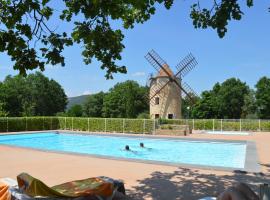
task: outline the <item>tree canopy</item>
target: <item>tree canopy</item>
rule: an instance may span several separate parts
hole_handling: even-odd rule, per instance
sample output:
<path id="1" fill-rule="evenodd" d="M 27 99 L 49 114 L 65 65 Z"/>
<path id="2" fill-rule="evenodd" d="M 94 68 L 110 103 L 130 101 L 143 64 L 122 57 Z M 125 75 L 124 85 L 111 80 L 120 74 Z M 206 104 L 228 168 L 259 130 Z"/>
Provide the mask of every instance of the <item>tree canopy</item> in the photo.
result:
<path id="1" fill-rule="evenodd" d="M 98 117 L 102 117 L 103 102 L 105 95 L 105 93 L 104 92 L 100 92 L 89 96 L 86 101 L 83 105 L 83 109 L 84 113 L 85 116 Z"/>
<path id="2" fill-rule="evenodd" d="M 90 64 L 94 58 L 101 62 L 101 69 L 106 69 L 106 78 L 113 78 L 113 73 L 126 73 L 126 66 L 117 65 L 117 61 L 121 59 L 121 53 L 125 47 L 123 43 L 124 38 L 123 29 L 132 29 L 136 24 L 146 22 L 151 16 L 155 14 L 157 4 L 162 4 L 169 10 L 175 1 L 173 0 L 148 0 L 132 1 L 128 0 L 98 1 L 91 0 L 85 1 L 61 0 L 0 0 L 0 52 L 6 53 L 14 63 L 13 68 L 20 71 L 20 74 L 26 75 L 27 70 L 37 69 L 44 70 L 47 64 L 55 65 L 58 64 L 65 65 L 65 59 L 63 55 L 63 51 L 67 46 L 71 46 L 75 43 L 81 44 L 82 48 L 82 56 L 85 64 Z M 211 5 L 204 5 L 204 2 L 199 0 L 195 4 L 191 4 L 191 11 L 190 16 L 193 21 L 194 28 L 212 28 L 217 30 L 219 37 L 223 37 L 227 31 L 227 25 L 230 20 L 240 20 L 243 14 L 241 8 L 244 4 L 240 4 L 240 0 L 213 0 Z M 53 27 L 51 22 L 55 17 L 65 22 L 72 24 L 71 29 L 64 32 L 59 28 Z M 52 2 L 63 5 L 63 10 L 56 10 L 53 6 Z M 112 27 L 112 21 L 122 22 L 122 25 L 116 28 Z M 244 2 L 249 7 L 253 6 L 253 0 L 245 0 Z"/>
<path id="3" fill-rule="evenodd" d="M 208 91 L 204 91 L 200 100 L 196 103 L 192 112 L 192 117 L 197 118 L 222 118 L 237 119 L 241 118 L 243 112 L 243 108 L 245 103 L 245 97 L 250 93 L 249 87 L 238 79 L 232 78 L 228 79 L 221 84 L 217 83 L 214 86 L 212 90 Z"/>
<path id="4" fill-rule="evenodd" d="M 135 118 L 139 114 L 149 110 L 148 105 L 149 107 L 148 101 L 146 97 L 147 92 L 148 94 L 148 89 L 149 88 L 140 86 L 137 82 L 133 81 L 124 81 L 126 82 L 116 84 L 114 87 L 109 90 L 108 94 L 104 97 L 103 108 L 103 116 L 106 117 L 120 117 Z"/>
<path id="5" fill-rule="evenodd" d="M 41 116 L 50 116 L 54 115 L 58 112 L 64 112 L 67 102 L 67 98 L 65 93 L 63 89 L 57 82 L 52 79 L 51 80 L 46 77 L 40 72 L 36 72 L 35 74 L 31 74 L 27 77 L 17 76 L 7 76 L 4 81 L 0 85 L 0 113 L 4 113 L 9 116 L 32 116 L 36 115 Z"/>
<path id="6" fill-rule="evenodd" d="M 83 109 L 81 105 L 77 104 L 76 104 L 72 106 L 71 107 L 67 112 L 67 116 L 72 117 L 82 117 L 83 113 Z"/>
<path id="7" fill-rule="evenodd" d="M 257 89 L 255 94 L 256 98 L 256 105 L 258 109 L 258 114 L 260 118 L 265 119 L 270 119 L 270 79 L 266 77 L 262 77 L 257 83 L 255 87 Z"/>

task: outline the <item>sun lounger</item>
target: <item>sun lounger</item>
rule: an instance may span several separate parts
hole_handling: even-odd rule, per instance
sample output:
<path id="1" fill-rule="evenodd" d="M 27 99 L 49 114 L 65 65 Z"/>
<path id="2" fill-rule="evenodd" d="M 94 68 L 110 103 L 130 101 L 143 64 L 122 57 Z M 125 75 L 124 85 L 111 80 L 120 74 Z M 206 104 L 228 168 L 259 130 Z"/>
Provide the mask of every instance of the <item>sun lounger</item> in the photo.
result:
<path id="1" fill-rule="evenodd" d="M 261 186 L 260 184 L 260 190 L 259 194 L 260 196 L 260 200 L 270 200 L 270 185 L 266 184 L 262 184 Z"/>
<path id="2" fill-rule="evenodd" d="M 270 200 L 270 185 L 266 184 L 261 184 L 259 188 L 259 200 Z M 218 198 L 214 197 L 207 197 L 199 199 L 200 200 L 215 200 Z"/>
<path id="3" fill-rule="evenodd" d="M 125 190 L 123 182 L 106 177 L 99 177 L 69 182 L 51 187 L 48 186 L 41 181 L 25 173 L 23 173 L 17 176 L 18 187 L 11 179 L 5 179 L 1 181 L 5 183 L 9 186 L 9 191 L 14 200 L 30 200 L 42 198 L 44 200 L 67 200 L 71 199 L 82 200 L 86 199 L 89 200 L 111 200 L 116 193 L 120 193 L 125 194 Z M 11 200 L 9 199 L 2 199 L 0 194 L 0 200 Z"/>

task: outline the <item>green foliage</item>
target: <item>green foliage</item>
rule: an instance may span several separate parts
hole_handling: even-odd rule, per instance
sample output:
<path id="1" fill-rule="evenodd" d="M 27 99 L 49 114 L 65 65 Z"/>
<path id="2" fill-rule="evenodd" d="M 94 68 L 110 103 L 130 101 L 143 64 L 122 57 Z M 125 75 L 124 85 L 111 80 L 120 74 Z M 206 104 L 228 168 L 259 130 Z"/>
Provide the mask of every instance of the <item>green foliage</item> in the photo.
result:
<path id="1" fill-rule="evenodd" d="M 148 101 L 146 97 L 145 99 L 145 96 L 148 90 L 149 89 L 145 87 L 141 87 L 137 82 L 133 81 L 126 81 L 122 83 L 118 83 L 112 88 L 111 88 L 107 95 L 104 97 L 103 106 L 103 116 L 105 117 L 116 118 L 133 118 L 137 117 L 138 114 L 144 112 L 148 110 Z"/>
<path id="2" fill-rule="evenodd" d="M 245 105 L 245 103 L 253 103 L 245 99 L 248 97 L 250 91 L 249 87 L 238 79 L 230 78 L 225 81 L 221 84 L 218 83 L 214 85 L 213 89 L 209 91 L 202 92 L 202 97 L 195 105 L 192 111 L 192 118 L 218 118 L 235 119 L 239 119 L 244 111 L 246 116 L 247 115 L 253 105 Z"/>
<path id="3" fill-rule="evenodd" d="M 138 114 L 137 118 L 140 119 L 150 119 L 150 115 L 149 112 L 144 112 L 139 114 Z"/>
<path id="4" fill-rule="evenodd" d="M 154 127 L 158 127 L 155 120 L 145 119 L 132 119 L 110 118 L 93 118 L 71 117 L 0 117 L 0 132 L 23 131 L 59 130 L 87 131 L 92 132 L 106 132 L 110 133 L 114 132 L 119 133 L 144 133 L 146 134 L 153 133 L 155 129 Z M 177 125 L 189 125 L 193 129 L 197 130 L 240 131 L 240 125 L 242 131 L 270 131 L 270 120 L 257 120 L 249 119 L 235 120 L 199 119 L 177 120 L 163 119 L 158 123 L 161 125 L 160 128 L 169 129 L 177 129 Z"/>
<path id="5" fill-rule="evenodd" d="M 15 1 L 5 0 L 0 0 L 1 23 L 0 36 L 0 51 L 8 54 L 15 63 L 13 68 L 20 71 L 21 74 L 26 74 L 26 70 L 38 68 L 44 70 L 45 64 L 57 65 L 56 64 L 66 65 L 62 53 L 65 47 L 77 43 L 81 43 L 83 47 L 82 54 L 84 58 L 84 62 L 87 64 L 91 63 L 94 57 L 102 63 L 101 68 L 107 70 L 106 78 L 112 78 L 112 73 L 117 72 L 126 73 L 126 66 L 119 66 L 114 63 L 121 58 L 121 53 L 124 47 L 123 42 L 124 36 L 120 29 L 114 29 L 110 26 L 112 21 L 122 21 L 124 29 L 133 28 L 136 23 L 142 23 L 148 20 L 155 12 L 154 2 L 163 3 L 167 9 L 172 5 L 173 1 L 164 0 L 148 1 L 120 1 L 66 1 L 56 2 L 64 4 L 64 9 L 57 13 L 50 5 L 51 0 L 42 1 L 30 0 Z M 64 21 L 73 22 L 70 33 L 62 32 L 54 30 L 51 26 L 50 21 L 53 15 Z M 35 48 L 37 43 L 40 48 Z M 80 14 L 81 18 L 77 17 Z"/>
<path id="6" fill-rule="evenodd" d="M 8 114 L 9 113 L 4 110 L 4 103 L 0 102 L 0 117 L 6 117 Z"/>
<path id="7" fill-rule="evenodd" d="M 86 100 L 87 101 L 83 104 L 83 108 L 84 116 L 91 117 L 102 117 L 103 100 L 106 93 L 100 92 L 89 96 Z"/>
<path id="8" fill-rule="evenodd" d="M 59 121 L 60 123 L 59 118 L 55 117 L 0 117 L 0 132 L 7 132 L 30 131 L 52 130 L 56 130 L 60 128 Z"/>
<path id="9" fill-rule="evenodd" d="M 208 9 L 209 8 L 202 8 L 201 3 L 203 2 L 199 1 L 197 3 L 192 5 L 191 9 L 192 9 L 190 16 L 193 20 L 193 24 L 195 28 L 201 28 L 205 29 L 209 27 L 216 29 L 218 34 L 220 38 L 224 37 L 227 31 L 227 26 L 229 21 L 232 20 L 241 20 L 241 19 L 244 14 L 241 9 L 239 1 L 236 0 L 232 1 L 224 0 L 220 0 L 222 1 L 214 1 L 212 7 Z M 253 0 L 246 0 L 246 4 L 249 8 L 253 6 Z"/>
<path id="10" fill-rule="evenodd" d="M 31 74 L 27 77 L 17 76 L 7 76 L 4 81 L 0 85 L 0 95 L 1 109 L 5 111 L 8 116 L 33 116 L 38 115 L 40 116 L 45 115 L 50 116 L 54 115 L 58 112 L 64 111 L 67 103 L 67 98 L 64 91 L 60 85 L 55 81 L 44 76 L 42 73 L 36 72 L 35 74 Z"/>
<path id="11" fill-rule="evenodd" d="M 83 109 L 81 105 L 77 104 L 78 105 L 74 105 L 67 111 L 67 115 L 70 117 L 81 117 L 83 114 Z"/>
<path id="12" fill-rule="evenodd" d="M 117 65 L 116 62 L 121 59 L 121 53 L 125 47 L 123 43 L 124 38 L 123 29 L 131 29 L 137 24 L 146 22 L 156 11 L 157 4 L 164 4 L 165 9 L 170 9 L 175 0 L 148 0 L 132 1 L 128 0 L 100 1 L 93 1 L 49 0 L 38 1 L 36 0 L 23 0 L 19 1 L 11 0 L 0 0 L 0 11 L 1 15 L 0 22 L 1 26 L 0 33 L 0 52 L 5 52 L 14 62 L 14 69 L 19 70 L 21 74 L 25 75 L 27 70 L 37 69 L 44 70 L 47 64 L 54 65 L 58 64 L 65 65 L 65 59 L 62 53 L 66 47 L 78 42 L 82 48 L 82 54 L 85 64 L 90 64 L 94 58 L 101 62 L 101 69 L 106 69 L 106 78 L 113 78 L 112 74 L 117 72 L 126 73 L 126 67 Z M 202 8 L 203 1 L 199 1 L 191 7 L 191 12 L 190 16 L 193 21 L 194 28 L 206 28 L 210 27 L 217 30 L 219 37 L 224 37 L 227 30 L 227 25 L 230 20 L 240 20 L 243 14 L 238 0 L 234 1 L 223 0 L 219 1 L 212 1 L 213 5 L 210 9 Z M 61 27 L 57 29 L 53 26 L 53 17 L 70 23 L 70 29 L 66 32 L 61 32 Z M 50 6 L 52 2 L 59 4 L 59 8 L 63 7 L 63 10 L 56 10 Z M 248 8 L 254 5 L 252 0 L 246 0 Z M 121 25 L 115 26 L 115 22 L 120 22 Z"/>
<path id="13" fill-rule="evenodd" d="M 270 79 L 266 77 L 262 77 L 257 83 L 256 85 L 256 89 L 257 89 L 255 94 L 256 98 L 256 106 L 257 104 L 259 118 L 266 119 L 270 119 Z"/>

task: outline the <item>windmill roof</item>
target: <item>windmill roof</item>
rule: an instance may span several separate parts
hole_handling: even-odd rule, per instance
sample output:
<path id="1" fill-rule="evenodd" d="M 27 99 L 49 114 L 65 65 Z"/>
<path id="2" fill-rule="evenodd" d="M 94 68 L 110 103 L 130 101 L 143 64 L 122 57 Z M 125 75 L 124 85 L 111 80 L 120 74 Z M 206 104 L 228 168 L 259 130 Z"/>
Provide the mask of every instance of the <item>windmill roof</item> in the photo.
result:
<path id="1" fill-rule="evenodd" d="M 159 71 L 157 76 L 163 76 L 168 77 L 168 74 L 170 75 L 170 76 L 174 76 L 174 74 L 172 70 L 170 68 L 168 64 L 164 64 L 163 67 L 168 73 L 169 74 L 166 73 L 161 67 L 160 71 Z"/>

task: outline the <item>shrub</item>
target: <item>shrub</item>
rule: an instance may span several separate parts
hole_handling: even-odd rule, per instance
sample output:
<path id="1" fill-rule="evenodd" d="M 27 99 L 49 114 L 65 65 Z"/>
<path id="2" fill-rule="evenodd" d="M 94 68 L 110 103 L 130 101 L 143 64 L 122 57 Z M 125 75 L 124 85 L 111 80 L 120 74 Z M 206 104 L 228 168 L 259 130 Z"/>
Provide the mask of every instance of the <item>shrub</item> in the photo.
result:
<path id="1" fill-rule="evenodd" d="M 59 129 L 64 130 L 68 130 L 98 132 L 139 133 L 143 133 L 148 134 L 154 132 L 155 128 L 160 124 L 160 128 L 164 128 L 168 129 L 173 128 L 173 125 L 188 125 L 192 128 L 199 130 L 213 130 L 214 125 L 214 130 L 235 131 L 240 131 L 240 120 L 198 119 L 193 120 L 193 119 L 186 120 L 184 119 L 175 120 L 163 119 L 158 120 L 144 119 L 131 119 L 109 118 L 94 118 L 72 117 L 0 117 L 0 132 L 25 131 L 55 130 Z M 260 126 L 262 131 L 270 131 L 270 120 L 244 119 L 241 122 L 241 131 L 258 131 Z"/>

